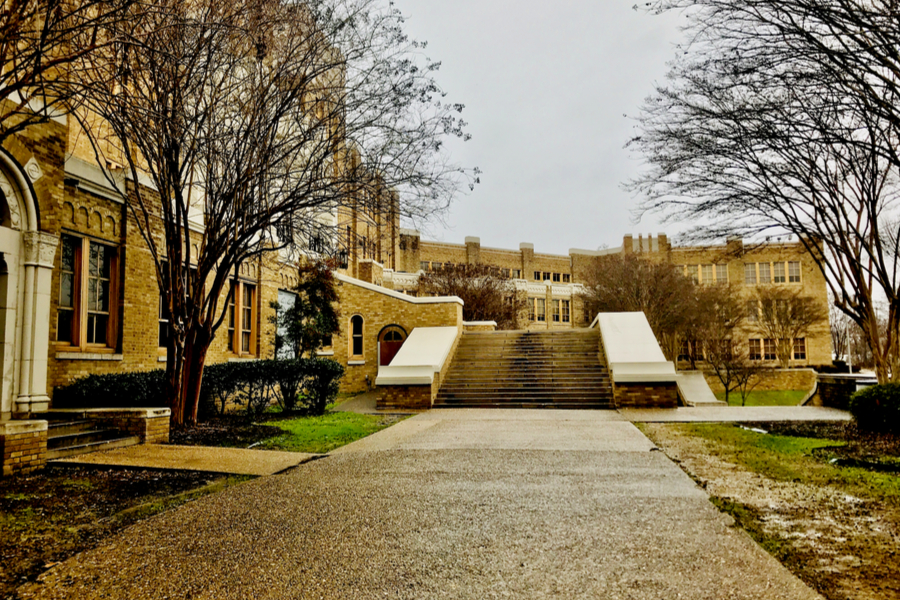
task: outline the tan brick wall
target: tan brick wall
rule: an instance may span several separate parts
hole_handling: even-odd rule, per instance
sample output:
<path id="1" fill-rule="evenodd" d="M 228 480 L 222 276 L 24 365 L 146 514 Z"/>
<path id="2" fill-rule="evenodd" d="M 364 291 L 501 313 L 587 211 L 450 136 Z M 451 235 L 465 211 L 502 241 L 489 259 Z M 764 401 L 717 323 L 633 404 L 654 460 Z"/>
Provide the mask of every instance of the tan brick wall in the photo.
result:
<path id="1" fill-rule="evenodd" d="M 2 465 L 2 475 L 6 477 L 16 474 L 26 474 L 42 468 L 46 465 L 47 445 L 47 430 L 45 425 L 40 431 L 29 431 L 7 435 L 0 434 L 0 465 Z"/>
<path id="2" fill-rule="evenodd" d="M 675 408 L 678 404 L 677 384 L 673 383 L 615 383 L 614 388 L 614 397 L 618 408 Z"/>
<path id="3" fill-rule="evenodd" d="M 462 306 L 455 302 L 419 304 L 368 289 L 352 283 L 339 282 L 341 332 L 333 337 L 333 358 L 347 368 L 340 387 L 343 392 L 354 392 L 363 391 L 373 386 L 378 370 L 377 343 L 380 332 L 389 325 L 397 325 L 409 334 L 416 327 L 454 326 L 462 330 Z M 357 314 L 363 316 L 363 356 L 356 361 L 363 364 L 347 364 L 350 360 L 350 319 Z"/>
<path id="4" fill-rule="evenodd" d="M 496 330 L 496 324 L 464 323 L 464 332 L 487 332 Z"/>
<path id="5" fill-rule="evenodd" d="M 408 386 L 385 386 L 379 387 L 376 405 L 379 410 L 429 410 L 432 405 L 432 386 L 426 385 L 410 385 Z"/>

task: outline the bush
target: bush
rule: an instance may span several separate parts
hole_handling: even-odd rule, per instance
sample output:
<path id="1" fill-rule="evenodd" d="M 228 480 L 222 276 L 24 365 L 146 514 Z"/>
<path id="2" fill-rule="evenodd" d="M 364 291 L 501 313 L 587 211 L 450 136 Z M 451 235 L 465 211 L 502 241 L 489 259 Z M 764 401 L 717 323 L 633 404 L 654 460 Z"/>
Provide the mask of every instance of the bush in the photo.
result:
<path id="1" fill-rule="evenodd" d="M 344 371 L 341 365 L 332 360 L 315 358 L 303 359 L 245 361 L 212 365 L 206 368 L 201 389 L 201 406 L 204 414 L 223 413 L 229 400 L 245 406 L 248 416 L 258 419 L 274 401 L 286 412 L 300 412 L 317 415 L 323 414 L 326 406 L 334 399 L 338 390 L 338 383 Z"/>
<path id="2" fill-rule="evenodd" d="M 164 369 L 142 372 L 135 372 L 93 375 L 78 379 L 66 386 L 58 387 L 54 390 L 53 403 L 54 408 L 125 408 L 140 407 L 153 408 L 166 406 Z"/>
<path id="3" fill-rule="evenodd" d="M 900 383 L 891 383 L 872 386 L 856 392 L 851 396 L 849 408 L 860 428 L 872 431 L 900 433 Z"/>

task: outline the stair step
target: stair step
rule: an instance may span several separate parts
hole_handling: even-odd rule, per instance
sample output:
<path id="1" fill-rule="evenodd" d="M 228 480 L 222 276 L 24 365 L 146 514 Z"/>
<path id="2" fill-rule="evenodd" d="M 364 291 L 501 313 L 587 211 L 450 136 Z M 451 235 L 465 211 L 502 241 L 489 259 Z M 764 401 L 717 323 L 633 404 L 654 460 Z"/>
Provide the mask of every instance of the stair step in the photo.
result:
<path id="1" fill-rule="evenodd" d="M 89 420 L 74 420 L 70 421 L 48 421 L 48 439 L 53 437 L 90 430 L 95 426 L 93 422 Z"/>
<path id="2" fill-rule="evenodd" d="M 48 450 L 46 459 L 51 460 L 70 457 L 90 453 L 135 445 L 140 444 L 140 438 L 137 436 L 125 436 L 99 441 L 92 442 Z"/>
<path id="3" fill-rule="evenodd" d="M 89 443 L 103 441 L 110 439 L 114 439 L 122 436 L 121 432 L 111 429 L 94 428 L 85 430 L 62 434 L 48 435 L 47 441 L 48 449 L 53 449 L 83 445 Z"/>

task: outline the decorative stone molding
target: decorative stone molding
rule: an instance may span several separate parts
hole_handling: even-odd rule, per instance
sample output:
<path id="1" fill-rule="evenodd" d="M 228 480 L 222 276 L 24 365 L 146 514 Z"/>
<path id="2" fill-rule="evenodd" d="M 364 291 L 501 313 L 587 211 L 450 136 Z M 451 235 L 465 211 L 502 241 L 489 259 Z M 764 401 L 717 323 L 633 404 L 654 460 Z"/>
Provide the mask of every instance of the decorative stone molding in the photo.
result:
<path id="1" fill-rule="evenodd" d="M 43 232 L 28 231 L 23 234 L 23 238 L 25 250 L 25 264 L 49 268 L 52 268 L 59 239 L 57 236 Z"/>
<path id="2" fill-rule="evenodd" d="M 43 175 L 42 169 L 33 156 L 25 165 L 24 168 L 25 172 L 31 181 L 33 183 L 38 181 Z"/>
<path id="3" fill-rule="evenodd" d="M 19 205 L 20 200 L 13 184 L 9 181 L 1 169 L 0 171 L 0 189 L 6 201 L 10 215 L 10 224 L 12 229 L 20 230 L 21 226 L 21 210 Z"/>

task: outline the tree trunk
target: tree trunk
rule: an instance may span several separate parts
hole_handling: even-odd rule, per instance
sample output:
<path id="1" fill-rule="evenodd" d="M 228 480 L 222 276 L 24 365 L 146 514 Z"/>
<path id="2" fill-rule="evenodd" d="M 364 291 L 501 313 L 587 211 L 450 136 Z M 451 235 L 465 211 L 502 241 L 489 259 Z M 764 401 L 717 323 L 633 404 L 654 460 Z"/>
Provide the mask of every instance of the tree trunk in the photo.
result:
<path id="1" fill-rule="evenodd" d="M 194 425 L 197 421 L 203 370 L 208 350 L 211 340 L 211 336 L 204 326 L 197 326 L 193 331 L 189 331 L 185 343 L 183 367 L 179 386 L 181 411 L 181 424 Z"/>

